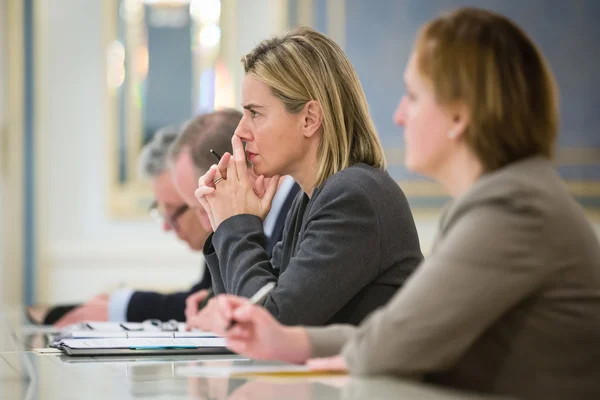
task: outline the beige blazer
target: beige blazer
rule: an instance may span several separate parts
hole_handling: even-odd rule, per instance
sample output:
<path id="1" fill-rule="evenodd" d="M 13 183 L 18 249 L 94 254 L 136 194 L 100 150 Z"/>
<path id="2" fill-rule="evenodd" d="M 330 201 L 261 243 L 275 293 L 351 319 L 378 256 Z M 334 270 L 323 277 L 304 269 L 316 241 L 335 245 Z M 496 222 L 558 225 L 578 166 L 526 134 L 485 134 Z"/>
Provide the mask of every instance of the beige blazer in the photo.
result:
<path id="1" fill-rule="evenodd" d="M 600 399 L 600 244 L 582 209 L 569 193 L 547 159 L 530 158 L 481 177 L 468 192 L 447 207 L 442 215 L 438 236 L 432 253 L 386 306 L 375 312 L 358 328 L 339 325 L 309 329 L 314 357 L 342 353 L 353 374 L 389 374 L 401 376 L 418 376 L 430 381 L 468 390 L 512 395 L 521 398 L 548 399 Z"/>

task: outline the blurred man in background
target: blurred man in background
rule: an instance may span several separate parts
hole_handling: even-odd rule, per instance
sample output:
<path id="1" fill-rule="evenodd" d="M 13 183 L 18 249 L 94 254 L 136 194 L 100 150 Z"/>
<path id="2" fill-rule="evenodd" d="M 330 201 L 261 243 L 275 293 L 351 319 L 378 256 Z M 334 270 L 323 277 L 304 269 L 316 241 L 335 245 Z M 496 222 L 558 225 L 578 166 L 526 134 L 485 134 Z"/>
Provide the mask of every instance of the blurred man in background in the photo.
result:
<path id="1" fill-rule="evenodd" d="M 231 138 L 242 116 L 239 111 L 228 109 L 198 116 L 186 124 L 181 132 L 179 127 L 170 127 L 159 130 L 144 148 L 141 155 L 141 168 L 150 181 L 155 200 L 150 212 L 161 219 L 163 230 L 175 232 L 179 239 L 185 241 L 192 250 L 201 251 L 205 241 L 212 229 L 204 210 L 196 200 L 194 194 L 199 176 L 205 173 L 215 161 L 208 150 L 214 149 L 220 153 L 231 152 Z M 122 321 L 139 322 L 150 319 L 185 321 L 186 299 L 193 293 L 193 302 L 201 302 L 208 294 L 212 279 L 207 269 L 203 268 L 202 278 L 190 290 L 168 294 L 146 291 L 134 291 L 130 289 L 120 289 L 110 294 L 100 294 L 82 305 L 70 305 L 51 308 L 35 306 L 28 311 L 35 323 L 54 324 L 60 327 L 83 321 Z M 280 186 L 270 213 L 265 220 L 265 231 L 270 250 L 280 240 L 286 215 L 299 187 L 290 179 Z M 169 150 L 174 162 L 169 163 Z M 173 178 L 177 179 L 178 186 L 174 184 Z M 168 168 L 172 163 L 172 173 Z"/>

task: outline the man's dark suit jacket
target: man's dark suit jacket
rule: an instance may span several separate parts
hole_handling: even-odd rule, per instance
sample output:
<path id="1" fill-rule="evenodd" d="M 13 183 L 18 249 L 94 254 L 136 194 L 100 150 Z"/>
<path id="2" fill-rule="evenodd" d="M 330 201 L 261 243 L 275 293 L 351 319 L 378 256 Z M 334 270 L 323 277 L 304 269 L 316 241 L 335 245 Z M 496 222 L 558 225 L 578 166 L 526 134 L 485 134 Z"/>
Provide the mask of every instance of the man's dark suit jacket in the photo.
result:
<path id="1" fill-rule="evenodd" d="M 139 322 L 149 319 L 159 319 L 163 321 L 174 319 L 181 321 L 185 321 L 185 300 L 191 294 L 203 289 L 208 289 L 211 285 L 211 277 L 208 268 L 204 268 L 203 278 L 188 291 L 179 292 L 168 294 L 162 294 L 154 292 L 149 292 L 135 291 L 129 302 L 126 316 L 128 321 L 133 322 Z M 299 190 L 299 186 L 295 183 L 283 203 L 280 211 L 277 217 L 273 231 L 271 235 L 267 240 L 267 251 L 270 256 L 276 243 L 281 240 L 286 217 L 294 199 Z"/>

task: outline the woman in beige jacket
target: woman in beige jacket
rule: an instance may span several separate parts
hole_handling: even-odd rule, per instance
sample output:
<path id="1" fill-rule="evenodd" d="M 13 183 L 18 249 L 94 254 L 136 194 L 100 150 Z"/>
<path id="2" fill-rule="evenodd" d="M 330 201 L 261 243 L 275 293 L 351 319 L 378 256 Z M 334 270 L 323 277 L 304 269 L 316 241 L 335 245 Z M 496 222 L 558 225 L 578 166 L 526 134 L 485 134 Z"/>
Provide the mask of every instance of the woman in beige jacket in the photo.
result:
<path id="1" fill-rule="evenodd" d="M 600 244 L 588 221 L 553 169 L 550 161 L 560 125 L 554 77 L 537 48 L 521 29 L 501 15 L 467 7 L 431 21 L 422 28 L 404 75 L 407 90 L 393 119 L 404 128 L 407 167 L 439 181 L 455 199 L 444 209 L 434 250 L 388 304 L 371 314 L 359 327 L 338 325 L 322 328 L 287 327 L 279 324 L 264 310 L 232 296 L 219 299 L 224 317 L 238 322 L 227 334 L 228 345 L 233 351 L 258 359 L 277 359 L 324 369 L 348 369 L 351 373 L 363 375 L 384 374 L 415 377 L 463 389 L 528 398 L 600 398 Z"/>

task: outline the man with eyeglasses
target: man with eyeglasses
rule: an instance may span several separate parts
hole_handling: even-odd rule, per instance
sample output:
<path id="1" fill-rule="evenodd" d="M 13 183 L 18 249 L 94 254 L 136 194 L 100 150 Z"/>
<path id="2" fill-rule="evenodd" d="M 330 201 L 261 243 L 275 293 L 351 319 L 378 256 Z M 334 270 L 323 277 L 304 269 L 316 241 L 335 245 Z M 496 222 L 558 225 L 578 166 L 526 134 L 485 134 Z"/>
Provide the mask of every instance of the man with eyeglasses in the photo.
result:
<path id="1" fill-rule="evenodd" d="M 215 162 L 208 151 L 213 148 L 222 152 L 231 152 L 231 138 L 242 115 L 238 110 L 228 109 L 198 116 L 185 125 L 181 133 L 179 127 L 170 127 L 158 131 L 142 151 L 141 160 L 142 170 L 150 179 L 155 200 L 150 208 L 150 214 L 161 223 L 163 230 L 172 231 L 194 251 L 200 251 L 212 229 L 203 208 L 197 202 L 193 194 L 199 177 Z M 63 326 L 82 321 L 122 321 L 139 322 L 152 319 L 185 321 L 186 298 L 194 293 L 193 301 L 200 302 L 208 295 L 207 289 L 211 287 L 211 276 L 206 268 L 201 280 L 189 290 L 168 294 L 145 291 L 133 291 L 129 289 L 120 289 L 109 295 L 99 295 L 82 305 L 60 306 L 50 310 L 46 315 L 38 316 L 38 322 Z M 265 230 L 270 249 L 281 238 L 285 217 L 299 188 L 293 181 L 287 180 L 287 184 L 281 185 L 273 202 L 272 211 L 265 220 Z M 189 155 L 188 163 L 178 163 L 177 168 L 168 160 L 183 151 Z M 177 187 L 173 181 L 173 174 L 184 178 L 190 187 Z"/>

